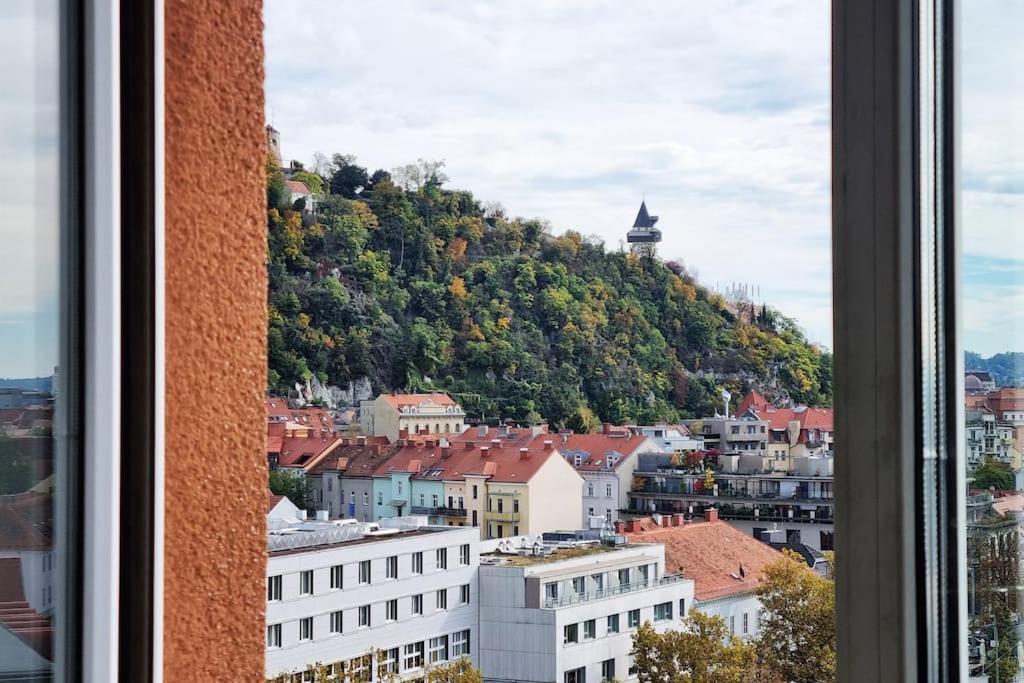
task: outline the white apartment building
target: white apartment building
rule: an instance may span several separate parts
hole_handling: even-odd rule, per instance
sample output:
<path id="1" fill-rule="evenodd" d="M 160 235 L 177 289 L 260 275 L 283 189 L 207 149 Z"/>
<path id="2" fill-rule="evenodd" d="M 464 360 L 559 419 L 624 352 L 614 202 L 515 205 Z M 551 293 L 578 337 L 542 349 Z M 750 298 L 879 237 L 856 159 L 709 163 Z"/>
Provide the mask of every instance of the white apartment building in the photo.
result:
<path id="1" fill-rule="evenodd" d="M 656 425 L 642 425 L 635 427 L 635 430 L 644 436 L 654 440 L 662 450 L 669 452 L 683 452 L 704 450 L 705 446 L 703 437 L 691 434 L 689 428 L 683 425 L 654 424 Z"/>
<path id="2" fill-rule="evenodd" d="M 351 520 L 287 522 L 269 519 L 266 628 L 266 676 L 282 683 L 314 680 L 310 667 L 319 664 L 339 680 L 378 681 L 380 671 L 397 674 L 402 681 L 423 679 L 426 667 L 465 657 L 477 664 L 479 532 L 471 527 L 424 527 L 425 518 L 399 517 L 372 524 Z"/>
<path id="3" fill-rule="evenodd" d="M 649 544 L 606 546 L 600 542 L 553 550 L 548 546 L 536 548 L 544 554 L 518 554 L 507 540 L 505 550 L 481 556 L 479 617 L 480 629 L 478 662 L 485 681 L 494 682 L 576 683 L 635 680 L 630 655 L 633 631 L 646 620 L 662 631 L 674 626 L 693 604 L 695 582 L 678 575 L 666 576 L 664 546 Z"/>

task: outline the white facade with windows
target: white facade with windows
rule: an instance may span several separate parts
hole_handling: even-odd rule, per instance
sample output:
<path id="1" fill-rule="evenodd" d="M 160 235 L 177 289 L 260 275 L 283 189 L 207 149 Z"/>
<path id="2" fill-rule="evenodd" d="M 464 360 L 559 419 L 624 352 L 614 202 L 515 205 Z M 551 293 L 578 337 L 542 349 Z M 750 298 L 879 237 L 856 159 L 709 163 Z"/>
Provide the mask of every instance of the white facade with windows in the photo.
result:
<path id="1" fill-rule="evenodd" d="M 544 556 L 485 555 L 480 566 L 480 644 L 478 662 L 485 681 L 507 681 L 573 683 L 634 680 L 631 670 L 632 634 L 639 625 L 648 620 L 661 630 L 677 624 L 681 614 L 693 607 L 694 583 L 679 576 L 665 576 L 664 546 L 652 544 L 616 546 L 582 546 Z"/>
<path id="2" fill-rule="evenodd" d="M 266 676 L 283 680 L 312 680 L 305 670 L 316 663 L 327 666 L 341 680 L 367 669 L 374 680 L 381 664 L 398 673 L 402 680 L 421 678 L 427 664 L 439 664 L 465 655 L 477 663 L 477 576 L 479 552 L 479 531 L 469 527 L 424 527 L 411 518 L 396 518 L 379 525 L 353 523 L 350 519 L 339 523 L 308 523 L 290 526 L 283 534 L 272 531 L 267 567 L 267 629 Z M 330 540 L 326 543 L 304 546 L 302 534 L 309 534 L 310 542 Z M 447 568 L 438 567 L 438 556 L 447 555 Z"/>

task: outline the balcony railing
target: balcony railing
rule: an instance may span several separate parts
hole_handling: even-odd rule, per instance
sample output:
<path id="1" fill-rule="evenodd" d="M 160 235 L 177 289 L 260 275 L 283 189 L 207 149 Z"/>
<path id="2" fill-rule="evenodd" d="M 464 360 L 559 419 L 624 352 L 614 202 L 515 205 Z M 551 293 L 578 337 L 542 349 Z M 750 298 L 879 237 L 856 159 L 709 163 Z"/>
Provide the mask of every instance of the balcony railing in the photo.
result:
<path id="1" fill-rule="evenodd" d="M 436 516 L 442 514 L 438 511 L 442 509 L 438 507 L 416 506 L 412 506 L 410 509 L 410 514 L 415 515 L 421 515 Z"/>
<path id="2" fill-rule="evenodd" d="M 597 600 L 637 591 L 646 590 L 682 581 L 685 577 L 681 573 L 680 574 L 666 575 L 655 581 L 644 581 L 618 585 L 604 589 L 581 594 L 571 591 L 566 595 L 555 598 L 545 598 L 544 608 L 550 609 Z"/>
<path id="3" fill-rule="evenodd" d="M 467 510 L 463 508 L 445 507 L 439 507 L 436 514 L 448 517 L 467 517 Z"/>
<path id="4" fill-rule="evenodd" d="M 686 500 L 715 501 L 725 503 L 729 501 L 743 501 L 753 503 L 759 503 L 781 505 L 807 504 L 824 505 L 832 505 L 834 501 L 834 496 L 821 496 L 813 497 L 794 495 L 785 497 L 777 494 L 762 493 L 758 494 L 720 492 L 717 496 L 710 492 L 694 493 L 654 489 L 645 487 L 645 489 L 631 491 L 628 495 L 642 498 L 665 497 L 681 498 Z"/>
<path id="5" fill-rule="evenodd" d="M 516 522 L 520 521 L 520 513 L 518 512 L 505 511 L 501 512 L 495 511 L 488 511 L 484 514 L 486 518 L 493 521 L 504 522 Z"/>

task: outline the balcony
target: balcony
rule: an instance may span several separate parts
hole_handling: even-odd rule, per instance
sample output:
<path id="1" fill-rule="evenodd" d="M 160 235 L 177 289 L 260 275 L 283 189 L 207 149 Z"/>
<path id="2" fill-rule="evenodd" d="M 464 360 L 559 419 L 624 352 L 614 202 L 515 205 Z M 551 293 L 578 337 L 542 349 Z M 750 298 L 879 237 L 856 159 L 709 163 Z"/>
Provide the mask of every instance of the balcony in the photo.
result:
<path id="1" fill-rule="evenodd" d="M 750 493 L 738 491 L 720 491 L 717 496 L 709 492 L 689 493 L 680 491 L 662 490 L 645 487 L 645 489 L 630 491 L 629 495 L 638 498 L 664 498 L 678 499 L 682 501 L 703 501 L 725 504 L 735 501 L 752 504 L 777 505 L 833 505 L 834 500 L 833 496 L 810 496 L 797 494 L 790 496 L 783 496 L 772 493 Z"/>
<path id="2" fill-rule="evenodd" d="M 546 598 L 543 605 L 544 609 L 553 609 L 593 601 L 637 591 L 647 590 L 682 581 L 685 577 L 681 574 L 664 575 L 657 581 L 646 581 L 623 584 L 597 591 L 580 594 L 570 591 L 568 595 L 555 598 Z"/>
<path id="3" fill-rule="evenodd" d="M 465 508 L 443 507 L 438 507 L 435 514 L 447 517 L 455 517 L 464 518 L 467 516 L 467 512 Z"/>
<path id="4" fill-rule="evenodd" d="M 437 516 L 441 514 L 440 510 L 444 508 L 437 507 L 415 506 L 410 507 L 410 514 L 415 515 Z"/>
<path id="5" fill-rule="evenodd" d="M 495 511 L 487 511 L 485 514 L 485 518 L 491 521 L 500 522 L 516 522 L 520 521 L 520 513 L 518 512 L 505 511 L 501 512 Z"/>

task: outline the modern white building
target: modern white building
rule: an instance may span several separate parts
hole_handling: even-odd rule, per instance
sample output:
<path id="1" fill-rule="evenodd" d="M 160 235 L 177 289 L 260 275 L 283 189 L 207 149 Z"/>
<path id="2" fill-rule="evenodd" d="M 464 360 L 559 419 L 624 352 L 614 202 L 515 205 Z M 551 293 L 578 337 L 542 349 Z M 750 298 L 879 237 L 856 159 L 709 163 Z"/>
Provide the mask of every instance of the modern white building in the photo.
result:
<path id="1" fill-rule="evenodd" d="M 680 425 L 656 424 L 654 425 L 641 425 L 634 428 L 641 434 L 653 440 L 659 445 L 660 449 L 669 452 L 684 452 L 704 450 L 704 440 L 702 436 L 692 434 L 687 426 Z"/>
<path id="2" fill-rule="evenodd" d="M 603 541 L 575 541 L 561 538 L 561 550 L 539 544 L 520 551 L 511 539 L 504 542 L 504 550 L 481 556 L 479 616 L 480 621 L 479 666 L 486 682 L 575 683 L 636 680 L 631 671 L 632 634 L 641 623 L 651 621 L 660 631 L 672 627 L 693 604 L 694 581 L 665 573 L 664 546 L 651 544 L 606 545 Z"/>
<path id="3" fill-rule="evenodd" d="M 382 672 L 398 675 L 400 680 L 420 680 L 428 666 L 466 657 L 477 664 L 477 580 L 479 557 L 479 532 L 471 527 L 424 527 L 425 518 L 399 517 L 376 523 L 361 523 L 354 520 L 292 522 L 269 520 L 267 573 L 266 672 L 267 678 L 286 683 L 314 680 L 311 666 L 320 665 L 340 680 L 378 681 Z"/>

